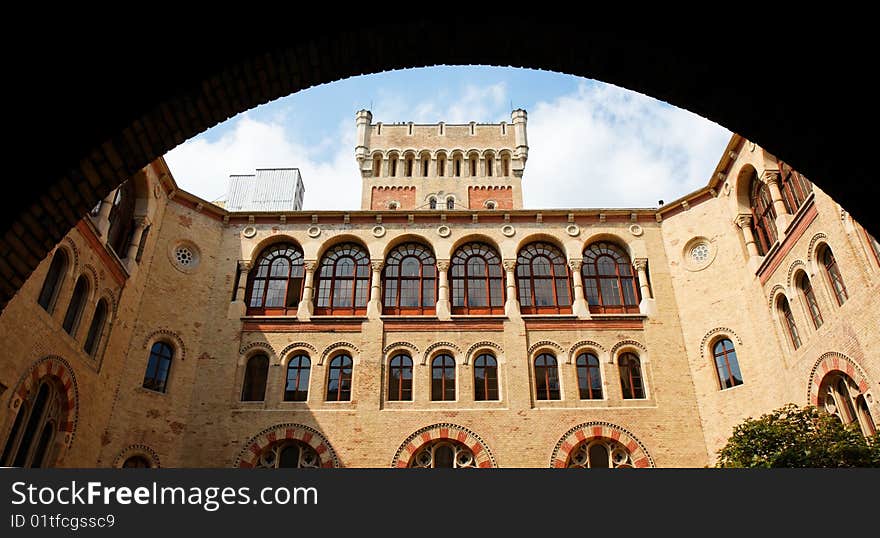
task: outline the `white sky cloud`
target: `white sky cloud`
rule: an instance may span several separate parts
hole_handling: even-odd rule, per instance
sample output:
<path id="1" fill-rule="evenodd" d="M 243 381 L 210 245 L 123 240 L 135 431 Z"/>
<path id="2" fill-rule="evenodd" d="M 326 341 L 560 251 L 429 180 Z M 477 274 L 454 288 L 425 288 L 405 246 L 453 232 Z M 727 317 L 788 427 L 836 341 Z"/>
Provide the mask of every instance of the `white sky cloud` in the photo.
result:
<path id="1" fill-rule="evenodd" d="M 701 117 L 636 93 L 601 83 L 582 83 L 575 92 L 536 104 L 529 112 L 528 139 L 530 147 L 523 188 L 526 208 L 600 207 L 654 207 L 661 198 L 668 202 L 706 184 L 731 133 Z M 233 127 L 213 142 L 196 136 L 165 156 L 180 187 L 210 201 L 225 196 L 228 175 L 253 173 L 255 168 L 299 166 L 306 186 L 304 209 L 357 209 L 360 205 L 360 180 L 354 155 L 355 133 L 353 114 L 346 114 L 335 130 L 335 136 L 304 139 L 301 133 L 310 133 L 286 107 L 262 122 L 243 114 L 233 119 Z M 509 120 L 508 89 L 504 82 L 481 87 L 470 85 L 453 97 L 443 92 L 415 103 L 394 92 L 384 91 L 374 110 L 374 120 L 389 123 L 399 121 L 465 123 L 473 119 Z"/>

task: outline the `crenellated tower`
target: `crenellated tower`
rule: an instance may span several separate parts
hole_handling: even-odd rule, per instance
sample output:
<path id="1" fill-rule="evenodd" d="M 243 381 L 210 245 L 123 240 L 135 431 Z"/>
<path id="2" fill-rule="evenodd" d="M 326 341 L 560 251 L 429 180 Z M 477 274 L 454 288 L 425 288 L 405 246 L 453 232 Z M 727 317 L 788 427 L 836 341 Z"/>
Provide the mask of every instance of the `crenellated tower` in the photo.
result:
<path id="1" fill-rule="evenodd" d="M 455 210 L 522 209 L 521 181 L 528 154 L 528 145 L 526 133 L 527 115 L 525 109 L 512 110 L 510 123 L 487 124 L 472 122 L 465 124 L 372 123 L 372 113 L 367 110 L 359 110 L 356 117 L 357 133 L 356 155 L 362 178 L 362 210 Z"/>

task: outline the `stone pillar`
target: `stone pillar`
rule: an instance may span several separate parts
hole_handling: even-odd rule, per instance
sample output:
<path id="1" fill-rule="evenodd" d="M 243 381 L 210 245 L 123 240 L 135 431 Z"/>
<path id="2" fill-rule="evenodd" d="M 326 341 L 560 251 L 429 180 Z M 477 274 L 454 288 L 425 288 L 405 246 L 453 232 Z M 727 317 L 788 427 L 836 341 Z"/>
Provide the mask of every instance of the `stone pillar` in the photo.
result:
<path id="1" fill-rule="evenodd" d="M 637 272 L 640 287 L 640 291 L 642 299 L 651 299 L 651 294 L 646 271 L 648 262 L 647 258 L 637 258 L 633 260 L 633 265 Z"/>
<path id="2" fill-rule="evenodd" d="M 750 258 L 755 258 L 759 256 L 758 250 L 752 230 L 752 216 L 748 214 L 741 214 L 737 216 L 735 221 L 737 226 L 741 229 L 748 253 Z"/>
<path id="3" fill-rule="evenodd" d="M 793 218 L 788 212 L 783 200 L 779 184 L 780 176 L 778 170 L 765 170 L 763 174 L 763 180 L 767 185 L 776 215 L 775 222 L 777 229 L 777 236 L 781 239 L 785 231 Z"/>
<path id="4" fill-rule="evenodd" d="M 371 282 L 370 295 L 367 307 L 367 316 L 371 319 L 377 319 L 381 316 L 382 310 L 381 285 L 381 272 L 384 265 L 384 260 L 371 260 L 372 275 Z"/>
<path id="5" fill-rule="evenodd" d="M 303 292 L 302 299 L 299 304 L 297 310 L 297 318 L 301 321 L 309 321 L 314 311 L 313 294 L 314 273 L 317 266 L 317 260 L 304 260 L 304 273 Z"/>
<path id="6" fill-rule="evenodd" d="M 99 234 L 106 244 L 107 236 L 110 226 L 109 217 L 111 212 L 116 191 L 114 190 L 103 199 L 101 200 L 101 204 L 98 215 L 95 217 L 96 221 L 96 226 Z"/>
<path id="7" fill-rule="evenodd" d="M 505 313 L 508 317 L 517 318 L 521 316 L 520 305 L 517 299 L 515 270 L 516 266 L 516 259 L 507 259 L 503 261 L 503 266 L 506 272 L 506 290 Z"/>
<path id="8" fill-rule="evenodd" d="M 571 275 L 574 293 L 574 297 L 572 305 L 572 312 L 580 319 L 591 319 L 588 303 L 585 298 L 583 287 L 583 282 L 581 274 L 582 263 L 582 259 L 572 259 L 568 261 L 571 271 Z"/>
<path id="9" fill-rule="evenodd" d="M 135 227 L 133 233 L 131 242 L 128 247 L 126 254 L 126 264 L 130 272 L 137 264 L 136 257 L 142 235 L 150 220 L 144 216 L 134 218 Z"/>
<path id="10" fill-rule="evenodd" d="M 436 314 L 439 320 L 449 320 L 451 316 L 451 309 L 449 297 L 448 271 L 450 264 L 450 260 L 437 260 L 436 265 L 438 273 L 438 294 L 436 306 Z"/>
<path id="11" fill-rule="evenodd" d="M 245 316 L 247 307 L 246 302 L 246 295 L 248 276 L 250 269 L 251 271 L 252 264 L 250 260 L 238 260 L 238 282 L 234 297 L 228 308 L 228 319 L 237 319 Z"/>

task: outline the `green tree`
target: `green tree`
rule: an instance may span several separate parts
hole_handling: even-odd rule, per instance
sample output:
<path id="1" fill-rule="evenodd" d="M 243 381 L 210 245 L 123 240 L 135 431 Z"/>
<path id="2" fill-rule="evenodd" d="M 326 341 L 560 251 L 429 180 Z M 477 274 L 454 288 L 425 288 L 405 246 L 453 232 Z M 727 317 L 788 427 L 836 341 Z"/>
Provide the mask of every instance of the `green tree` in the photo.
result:
<path id="1" fill-rule="evenodd" d="M 756 419 L 750 418 L 736 426 L 726 445 L 720 452 L 716 467 L 824 467 L 828 468 L 849 467 L 880 467 L 880 432 L 869 438 L 864 437 L 855 423 L 845 427 L 837 417 L 820 411 L 814 406 L 799 407 L 794 404 L 788 404 Z"/>

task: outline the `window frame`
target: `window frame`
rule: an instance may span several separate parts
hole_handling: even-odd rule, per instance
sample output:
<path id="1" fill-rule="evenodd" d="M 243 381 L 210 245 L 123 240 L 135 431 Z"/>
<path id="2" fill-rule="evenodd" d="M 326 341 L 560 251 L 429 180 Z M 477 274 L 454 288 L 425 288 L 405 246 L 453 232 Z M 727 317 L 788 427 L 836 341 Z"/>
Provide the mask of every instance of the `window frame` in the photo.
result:
<path id="1" fill-rule="evenodd" d="M 141 388 L 154 392 L 163 394 L 167 394 L 168 390 L 170 375 L 170 371 L 173 364 L 177 348 L 171 343 L 165 340 L 157 340 L 151 344 Z M 158 382 L 158 376 L 161 370 L 159 365 L 163 362 L 167 363 L 165 370 L 164 379 L 162 379 L 161 390 L 147 385 L 150 368 L 151 363 L 154 355 L 157 355 L 155 364 L 153 369 L 154 373 L 151 379 L 154 385 Z M 156 346 L 165 346 L 170 350 L 170 354 L 167 356 L 160 354 L 156 351 Z"/>
<path id="2" fill-rule="evenodd" d="M 270 361 L 269 356 L 265 353 L 260 352 L 252 355 L 245 360 L 244 375 L 242 381 L 242 385 L 240 397 L 240 402 L 264 402 L 266 399 L 266 395 L 268 384 L 268 377 L 270 366 Z M 265 360 L 265 366 L 263 371 L 256 374 L 262 374 L 262 391 L 260 391 L 259 397 L 253 398 L 245 398 L 245 392 L 248 388 L 248 396 L 252 396 L 257 392 L 254 388 L 254 379 L 250 377 L 252 372 L 251 365 L 252 362 L 261 358 Z M 261 369 L 258 365 L 254 370 Z"/>
<path id="3" fill-rule="evenodd" d="M 562 400 L 561 381 L 559 374 L 558 361 L 554 354 L 546 351 L 536 355 L 532 361 L 535 379 L 536 399 L 542 401 L 558 401 Z M 539 380 L 543 380 L 543 390 L 544 394 L 542 396 L 542 386 Z M 543 360 L 544 364 L 538 364 L 539 360 Z M 552 381 L 555 381 L 555 390 L 553 387 Z M 552 361 L 552 365 L 547 362 Z"/>
<path id="4" fill-rule="evenodd" d="M 247 315 L 275 315 L 284 316 L 296 314 L 303 297 L 305 278 L 305 268 L 303 250 L 293 242 L 279 242 L 265 247 L 258 256 L 257 261 L 248 273 L 245 301 Z M 284 300 L 282 306 L 266 306 L 271 282 L 284 281 L 283 294 Z M 287 276 L 273 276 L 273 264 L 280 259 L 286 259 L 288 263 Z M 258 282 L 263 282 L 260 302 L 257 306 L 252 305 L 255 291 L 255 287 Z M 295 303 L 291 305 L 291 284 L 295 281 L 299 281 L 299 293 Z M 265 275 L 260 277 L 260 271 L 265 266 Z"/>
<path id="5" fill-rule="evenodd" d="M 803 343 L 800 337 L 796 322 L 794 318 L 793 313 L 790 307 L 790 303 L 784 294 L 780 294 L 776 301 L 777 307 L 783 326 L 788 337 L 789 344 L 793 346 L 794 350 L 799 349 Z"/>
<path id="6" fill-rule="evenodd" d="M 847 289 L 838 264 L 832 250 L 829 245 L 824 244 L 820 253 L 819 261 L 823 268 L 828 283 L 837 302 L 838 306 L 842 306 L 849 298 Z"/>
<path id="7" fill-rule="evenodd" d="M 516 288 L 522 314 L 572 314 L 573 292 L 571 274 L 566 258 L 561 249 L 551 243 L 544 241 L 535 241 L 522 246 L 517 256 L 516 269 Z M 537 305 L 538 291 L 535 282 L 549 281 L 552 305 Z M 545 275 L 537 275 L 534 266 L 536 259 L 545 258 L 549 263 L 549 273 Z M 564 299 L 569 304 L 561 304 L 560 297 L 560 280 L 564 281 L 564 289 L 568 297 Z M 560 267 L 564 273 L 561 277 L 555 273 Z M 531 304 L 525 304 L 525 298 Z"/>
<path id="8" fill-rule="evenodd" d="M 598 314 L 640 313 L 640 303 L 642 298 L 640 292 L 640 285 L 637 272 L 624 248 L 613 242 L 607 241 L 597 241 L 588 245 L 583 252 L 583 261 L 581 267 L 581 277 L 584 291 L 584 295 L 591 313 Z M 605 305 L 602 281 L 616 281 L 618 304 Z M 614 261 L 615 275 L 603 274 L 600 269 L 600 262 L 601 258 L 610 258 Z M 633 302 L 628 303 L 624 289 L 631 289 Z M 627 270 L 630 274 L 622 274 Z"/>
<path id="9" fill-rule="evenodd" d="M 365 315 L 370 296 L 372 268 L 367 248 L 355 242 L 341 242 L 330 247 L 324 252 L 316 269 L 314 280 L 315 298 L 314 315 Z M 343 281 L 351 281 L 351 290 L 349 295 L 351 306 L 336 306 L 336 299 L 335 294 L 338 283 Z M 340 261 L 344 259 L 351 259 L 354 265 L 351 276 L 337 274 Z M 326 296 L 326 304 L 322 304 L 324 283 L 329 281 Z M 324 276 L 325 268 L 329 268 L 330 275 Z M 359 295 L 359 290 L 363 291 L 363 297 Z"/>
<path id="10" fill-rule="evenodd" d="M 346 352 L 335 355 L 331 360 L 328 367 L 325 401 L 330 402 L 351 402 L 353 390 L 353 368 L 354 364 L 352 356 Z M 331 383 L 334 379 L 334 372 L 339 371 L 338 377 L 336 378 L 337 386 L 334 392 L 332 392 Z M 347 382 L 347 389 L 343 389 L 344 382 Z M 343 393 L 347 393 L 347 398 L 342 399 Z M 346 366 L 349 369 L 346 378 L 345 373 Z M 344 363 L 347 359 L 348 364 Z"/>
<path id="11" fill-rule="evenodd" d="M 84 310 L 90 294 L 92 285 L 89 279 L 84 275 L 80 275 L 76 281 L 74 287 L 65 315 L 62 322 L 62 327 L 65 332 L 75 339 L 79 328 Z"/>
<path id="12" fill-rule="evenodd" d="M 819 329 L 823 325 L 824 320 L 810 280 L 808 276 L 805 272 L 801 272 L 798 276 L 796 283 L 798 288 L 802 294 L 815 329 Z"/>
<path id="13" fill-rule="evenodd" d="M 604 400 L 604 389 L 601 364 L 597 354 L 588 350 L 582 351 L 577 355 L 575 362 L 576 376 L 578 384 L 578 392 L 580 400 Z M 591 371 L 595 369 L 595 377 L 598 381 L 598 396 L 594 395 L 594 388 L 592 383 L 593 377 Z M 591 358 L 595 360 L 595 365 L 590 364 Z M 585 395 L 584 384 L 586 385 L 586 397 Z M 582 369 L 585 376 L 582 376 Z M 583 365 L 581 363 L 583 358 Z"/>
<path id="14" fill-rule="evenodd" d="M 619 354 L 617 361 L 621 385 L 621 392 L 623 400 L 640 400 L 647 399 L 647 393 L 644 373 L 641 358 L 634 351 L 624 351 Z M 636 395 L 640 391 L 641 396 Z M 637 375 L 633 375 L 634 370 Z M 634 382 L 638 380 L 638 385 Z M 625 359 L 626 364 L 622 363 Z"/>
<path id="15" fill-rule="evenodd" d="M 457 365 L 454 356 L 447 352 L 439 352 L 431 358 L 431 366 L 430 370 L 431 378 L 431 402 L 450 401 L 457 401 L 457 388 L 456 384 L 457 376 Z M 435 375 L 439 369 L 440 375 L 439 380 L 439 394 L 435 379 Z M 442 364 L 437 364 L 437 360 L 443 360 Z M 446 375 L 451 372 L 451 376 Z"/>
<path id="16" fill-rule="evenodd" d="M 451 314 L 472 315 L 489 315 L 504 314 L 504 305 L 506 301 L 505 273 L 500 256 L 495 248 L 487 243 L 472 241 L 461 245 L 454 251 L 448 270 L 448 278 L 450 294 Z M 470 306 L 471 280 L 482 283 L 486 293 L 486 306 Z M 473 257 L 479 257 L 484 261 L 486 269 L 484 276 L 470 277 L 468 262 Z M 497 282 L 496 286 L 500 295 L 500 304 L 493 304 L 493 299 L 492 290 L 493 282 Z M 461 305 L 456 305 L 456 291 L 461 288 Z M 492 267 L 497 267 L 498 276 L 490 276 L 493 271 Z M 460 275 L 455 275 L 458 267 L 462 267 Z"/>
<path id="17" fill-rule="evenodd" d="M 70 265 L 70 257 L 64 249 L 58 247 L 53 257 L 37 298 L 37 303 L 47 312 L 51 314 L 53 312 L 67 273 Z M 51 287 L 46 287 L 50 285 L 50 277 L 51 279 Z"/>
<path id="18" fill-rule="evenodd" d="M 500 392 L 498 374 L 498 361 L 494 354 L 487 352 L 482 352 L 474 360 L 473 373 L 474 371 L 474 397 L 475 401 L 500 401 Z M 483 372 L 482 382 L 478 380 L 478 370 Z M 493 387 L 489 385 L 494 381 L 494 398 L 489 398 L 493 391 Z M 492 364 L 487 364 L 490 360 Z M 488 375 L 492 372 L 492 376 Z M 483 364 L 480 364 L 481 360 Z"/>
<path id="19" fill-rule="evenodd" d="M 282 397 L 282 402 L 307 402 L 309 394 L 309 385 L 311 378 L 311 358 L 307 353 L 301 352 L 294 352 L 289 355 L 285 367 L 285 373 Z M 296 372 L 295 378 L 296 383 L 294 392 L 289 390 L 291 378 L 291 369 Z M 293 392 L 293 397 L 288 397 L 289 392 Z M 297 397 L 301 392 L 303 397 Z M 304 385 L 304 391 L 300 386 Z"/>
<path id="20" fill-rule="evenodd" d="M 407 242 L 396 246 L 386 256 L 382 271 L 382 313 L 386 315 L 433 315 L 436 311 L 439 281 L 436 259 L 430 247 L 421 243 Z M 401 290 L 404 282 L 418 282 L 418 306 L 401 306 Z M 404 276 L 402 270 L 404 262 L 409 258 L 415 258 L 419 264 L 418 276 Z M 430 281 L 433 295 L 433 301 L 426 305 L 425 283 Z M 426 267 L 433 267 L 433 276 L 425 275 Z M 396 276 L 388 276 L 392 271 L 396 271 Z M 389 298 L 389 293 L 393 293 L 395 297 Z M 394 304 L 388 304 L 391 298 Z M 388 285 L 393 282 L 393 286 Z"/>
<path id="21" fill-rule="evenodd" d="M 738 362 L 738 356 L 732 339 L 726 336 L 714 339 L 710 348 L 715 366 L 716 375 L 720 390 L 726 390 L 744 384 L 744 381 L 741 368 Z M 730 384 L 726 386 L 722 376 L 722 367 L 727 371 L 727 379 Z M 731 363 L 735 367 L 740 376 L 738 383 L 734 382 L 737 378 L 734 375 Z M 730 350 L 724 343 L 726 342 L 730 343 Z M 719 363 L 719 359 L 723 359 L 723 363 Z M 719 346 L 722 347 L 719 353 Z"/>
<path id="22" fill-rule="evenodd" d="M 414 397 L 413 390 L 414 362 L 408 353 L 400 351 L 389 358 L 388 365 L 387 401 L 403 401 L 401 402 L 413 401 Z M 396 391 L 392 385 L 395 378 L 397 381 Z M 399 364 L 395 364 L 396 359 L 400 359 Z M 403 396 L 408 392 L 408 397 Z M 408 377 L 405 376 L 408 371 Z"/>

